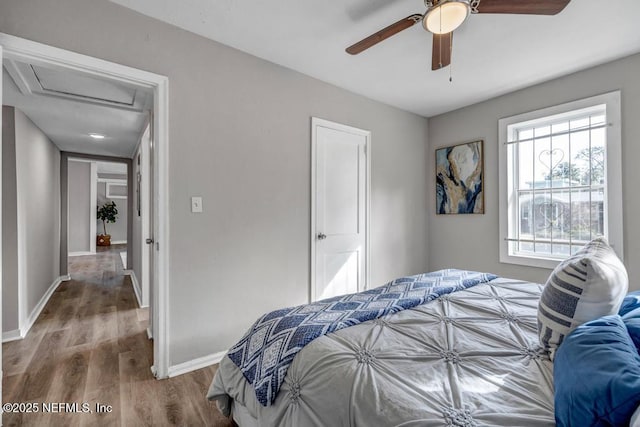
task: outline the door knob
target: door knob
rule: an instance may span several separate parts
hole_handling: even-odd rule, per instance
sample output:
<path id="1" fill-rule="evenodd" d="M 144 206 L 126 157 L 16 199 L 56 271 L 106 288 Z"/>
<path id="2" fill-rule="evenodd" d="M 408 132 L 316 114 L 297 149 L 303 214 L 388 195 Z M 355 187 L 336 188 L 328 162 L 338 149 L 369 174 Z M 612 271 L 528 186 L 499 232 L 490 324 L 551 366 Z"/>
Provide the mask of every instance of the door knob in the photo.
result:
<path id="1" fill-rule="evenodd" d="M 323 233 L 319 233 L 317 236 L 318 240 L 321 240 L 326 239 L 327 236 L 324 234 Z"/>
<path id="2" fill-rule="evenodd" d="M 154 242 L 155 241 L 151 238 L 147 238 L 146 240 L 146 244 L 153 244 Z"/>

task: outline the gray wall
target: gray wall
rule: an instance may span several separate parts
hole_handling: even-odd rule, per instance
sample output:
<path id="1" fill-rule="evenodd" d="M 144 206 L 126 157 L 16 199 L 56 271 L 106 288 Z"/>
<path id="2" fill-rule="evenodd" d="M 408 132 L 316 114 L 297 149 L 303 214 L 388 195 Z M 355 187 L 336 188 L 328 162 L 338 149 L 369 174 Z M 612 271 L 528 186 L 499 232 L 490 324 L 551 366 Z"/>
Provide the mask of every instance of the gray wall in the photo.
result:
<path id="1" fill-rule="evenodd" d="M 68 198 L 69 208 L 68 221 L 69 225 L 68 232 L 68 250 L 70 253 L 77 252 L 88 252 L 90 249 L 90 239 L 95 239 L 95 236 L 90 236 L 90 221 L 94 221 L 91 217 L 91 163 L 78 161 L 69 161 L 68 166 Z"/>
<path id="2" fill-rule="evenodd" d="M 429 213 L 429 268 L 434 269 L 456 267 L 489 271 L 505 276 L 545 283 L 550 270 L 499 263 L 498 158 L 498 119 L 620 89 L 622 93 L 622 125 L 624 228 L 624 260 L 629 272 L 631 289 L 640 289 L 640 224 L 636 219 L 640 210 L 640 199 L 635 186 L 640 180 L 640 169 L 637 164 L 640 156 L 640 83 L 640 54 L 551 81 L 436 117 L 429 119 L 429 134 L 430 156 L 428 177 Z M 434 149 L 438 147 L 471 140 L 479 138 L 485 139 L 485 193 L 486 215 L 435 215 Z"/>
<path id="3" fill-rule="evenodd" d="M 376 286 L 397 276 L 425 271 L 427 262 L 427 203 L 425 187 L 427 120 L 354 94 L 141 15 L 111 3 L 98 0 L 3 0 L 0 9 L 0 31 L 168 76 L 169 80 L 170 147 L 169 172 L 170 237 L 169 258 L 169 362 L 175 364 L 226 349 L 237 341 L 257 316 L 271 309 L 307 302 L 310 270 L 310 116 L 316 116 L 372 131 L 371 285 Z M 204 198 L 204 213 L 190 214 L 190 198 L 194 194 Z"/>
<path id="4" fill-rule="evenodd" d="M 15 113 L 13 107 L 3 106 L 2 111 L 2 234 L 2 328 L 4 332 L 17 330 L 19 326 L 18 300 L 19 296 L 18 288 L 17 213 L 15 131 Z"/>
<path id="5" fill-rule="evenodd" d="M 106 223 L 107 232 L 111 235 L 111 242 L 118 242 L 127 241 L 127 212 L 128 206 L 127 199 L 118 198 L 112 199 L 106 197 L 106 182 L 97 182 L 97 206 L 100 207 L 106 203 L 115 202 L 118 213 L 115 223 Z M 114 179 L 127 180 L 127 175 L 108 175 L 109 178 Z M 101 220 L 97 220 L 97 233 L 99 234 L 103 233 L 103 224 Z M 105 178 L 108 176 L 99 173 L 98 178 Z"/>
<path id="6" fill-rule="evenodd" d="M 60 153 L 58 149 L 26 115 L 15 108 L 17 208 L 18 265 L 20 285 L 24 290 L 24 300 L 18 303 L 26 309 L 25 316 L 30 314 L 52 284 L 59 276 L 60 218 Z"/>

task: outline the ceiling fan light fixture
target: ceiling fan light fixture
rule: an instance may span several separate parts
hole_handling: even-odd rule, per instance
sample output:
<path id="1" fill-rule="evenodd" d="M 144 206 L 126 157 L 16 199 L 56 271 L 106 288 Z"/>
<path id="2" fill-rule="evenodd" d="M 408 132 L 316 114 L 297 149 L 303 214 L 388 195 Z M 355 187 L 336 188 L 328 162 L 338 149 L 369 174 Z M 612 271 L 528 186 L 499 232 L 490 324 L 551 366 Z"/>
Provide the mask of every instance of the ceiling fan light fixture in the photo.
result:
<path id="1" fill-rule="evenodd" d="M 468 0 L 441 0 L 425 14 L 423 18 L 423 26 L 426 30 L 436 34 L 444 34 L 452 32 L 462 24 L 466 20 L 470 13 L 470 6 Z"/>

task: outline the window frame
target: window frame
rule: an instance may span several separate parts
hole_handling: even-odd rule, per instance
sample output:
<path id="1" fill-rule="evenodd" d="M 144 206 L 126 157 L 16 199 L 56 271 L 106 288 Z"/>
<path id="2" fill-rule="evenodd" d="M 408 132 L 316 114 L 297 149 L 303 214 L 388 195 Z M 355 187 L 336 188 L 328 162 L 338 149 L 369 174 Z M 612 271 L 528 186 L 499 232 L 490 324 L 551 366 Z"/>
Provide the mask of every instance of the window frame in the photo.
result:
<path id="1" fill-rule="evenodd" d="M 606 237 L 618 256 L 623 260 L 623 242 L 622 163 L 621 115 L 621 91 L 614 91 L 608 93 L 541 109 L 500 119 L 498 120 L 499 142 L 499 243 L 500 262 L 505 263 L 553 269 L 561 262 L 562 258 L 557 257 L 517 254 L 509 254 L 510 220 L 512 216 L 513 194 L 513 178 L 510 174 L 510 162 L 508 155 L 509 127 L 527 122 L 550 118 L 554 116 L 570 115 L 576 111 L 595 107 L 599 105 L 606 105 L 606 182 L 605 217 L 604 224 Z"/>

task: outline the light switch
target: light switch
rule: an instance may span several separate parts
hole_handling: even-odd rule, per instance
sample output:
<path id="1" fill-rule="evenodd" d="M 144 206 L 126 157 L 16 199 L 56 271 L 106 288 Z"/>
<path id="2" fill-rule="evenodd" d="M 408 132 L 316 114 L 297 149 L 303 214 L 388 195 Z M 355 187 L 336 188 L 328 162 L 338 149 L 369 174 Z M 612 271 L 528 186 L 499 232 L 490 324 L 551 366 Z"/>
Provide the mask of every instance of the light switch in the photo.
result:
<path id="1" fill-rule="evenodd" d="M 191 198 L 191 212 L 194 213 L 201 213 L 203 212 L 202 203 L 202 197 L 198 196 L 194 196 L 192 197 Z"/>

